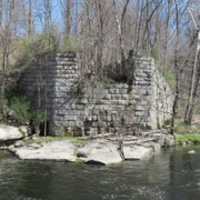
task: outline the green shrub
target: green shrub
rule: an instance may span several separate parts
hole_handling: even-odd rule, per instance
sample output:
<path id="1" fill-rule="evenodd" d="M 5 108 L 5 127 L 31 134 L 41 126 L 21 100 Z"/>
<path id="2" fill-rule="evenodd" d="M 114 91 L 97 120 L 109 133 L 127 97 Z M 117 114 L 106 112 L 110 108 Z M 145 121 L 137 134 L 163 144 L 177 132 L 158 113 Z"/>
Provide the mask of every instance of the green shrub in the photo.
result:
<path id="1" fill-rule="evenodd" d="M 168 68 L 169 69 L 164 70 L 163 75 L 165 78 L 165 79 L 168 83 L 171 88 L 171 89 L 175 89 L 176 83 L 176 79 L 175 74 L 172 70 Z"/>
<path id="2" fill-rule="evenodd" d="M 17 59 L 18 60 L 16 65 L 22 66 L 25 67 L 29 66 L 34 62 L 36 61 L 36 63 L 39 56 L 55 54 L 58 49 L 58 45 L 59 43 L 56 37 L 53 33 L 49 32 L 51 33 L 45 33 L 39 34 L 31 38 L 26 38 L 21 40 L 18 49 L 19 47 L 19 52 L 20 52 Z"/>
<path id="3" fill-rule="evenodd" d="M 12 99 L 11 97 L 9 108 L 10 106 L 10 108 L 13 112 L 14 110 L 15 118 L 19 124 L 23 124 L 27 122 L 31 119 L 31 109 L 30 102 L 24 97 L 13 97 Z"/>
<path id="4" fill-rule="evenodd" d="M 48 53 L 55 53 L 57 51 L 58 47 L 58 42 L 56 38 L 53 33 L 48 33 L 50 34 L 42 34 L 37 37 L 33 40 L 33 42 L 30 46 L 34 52 L 35 55 L 42 55 Z"/>
<path id="5" fill-rule="evenodd" d="M 176 142 L 179 144 L 186 142 L 187 144 L 187 142 L 196 143 L 200 143 L 200 134 L 186 134 L 184 135 L 177 135 L 176 138 Z"/>
<path id="6" fill-rule="evenodd" d="M 151 52 L 151 56 L 157 61 L 161 60 L 160 59 L 160 50 L 158 46 L 157 46 L 153 48 L 152 48 Z"/>
<path id="7" fill-rule="evenodd" d="M 39 125 L 41 123 L 45 122 L 47 119 L 47 117 L 46 112 L 42 112 L 36 111 L 38 112 L 33 111 L 30 101 L 26 98 L 22 96 L 14 96 L 9 98 L 9 106 L 10 110 L 14 112 L 14 117 L 17 122 L 17 123 L 22 124 L 29 123 L 31 120 L 35 125 Z"/>
<path id="8" fill-rule="evenodd" d="M 177 144 L 190 143 L 200 143 L 200 129 L 199 125 L 194 125 L 190 126 L 190 125 L 184 123 L 184 122 L 177 119 L 176 122 L 175 126 L 176 140 Z"/>
<path id="9" fill-rule="evenodd" d="M 44 123 L 47 119 L 47 115 L 46 112 L 32 112 L 31 116 L 31 120 L 32 120 L 34 124 L 39 125 L 40 123 Z"/>
<path id="10" fill-rule="evenodd" d="M 80 47 L 79 42 L 77 39 L 78 38 L 72 37 L 65 37 L 64 39 L 63 46 L 62 44 L 59 50 L 64 53 L 65 52 L 75 52 L 79 51 Z"/>
<path id="11" fill-rule="evenodd" d="M 177 119 L 175 125 L 175 132 L 178 134 L 184 134 L 182 135 L 187 134 L 200 134 L 200 125 L 196 124 L 197 125 L 189 125 L 184 123 L 184 122 Z"/>

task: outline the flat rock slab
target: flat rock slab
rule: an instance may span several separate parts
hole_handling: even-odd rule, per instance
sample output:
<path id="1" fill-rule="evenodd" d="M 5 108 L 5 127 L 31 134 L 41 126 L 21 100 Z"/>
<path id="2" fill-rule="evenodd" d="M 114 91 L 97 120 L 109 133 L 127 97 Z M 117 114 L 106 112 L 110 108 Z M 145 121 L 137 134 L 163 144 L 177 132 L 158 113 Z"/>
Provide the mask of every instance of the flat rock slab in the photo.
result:
<path id="1" fill-rule="evenodd" d="M 106 165 L 111 164 L 118 163 L 122 161 L 122 159 L 118 150 L 117 146 L 110 142 L 98 141 L 92 141 L 88 143 L 84 146 L 85 147 L 79 149 L 77 155 L 79 158 L 81 160 L 87 163 L 97 163 Z"/>
<path id="2" fill-rule="evenodd" d="M 123 151 L 125 159 L 126 160 L 144 160 L 150 158 L 153 154 L 153 148 L 141 146 L 132 145 L 128 145 L 123 147 Z"/>
<path id="3" fill-rule="evenodd" d="M 5 141 L 16 140 L 20 139 L 24 137 L 22 131 L 20 131 L 20 129 L 16 127 L 4 125 L 0 125 L 0 141 Z"/>
<path id="4" fill-rule="evenodd" d="M 42 145 L 44 146 L 36 145 L 25 146 L 23 147 L 10 149 L 21 159 L 28 160 L 34 159 L 32 160 L 44 160 L 71 161 L 75 161 L 76 159 L 75 153 L 76 149 L 75 145 L 68 141 L 56 141 L 54 142 L 47 143 Z"/>
<path id="5" fill-rule="evenodd" d="M 39 143 L 39 142 L 28 143 L 26 140 L 22 141 L 18 141 L 13 145 L 9 145 L 8 149 L 21 159 L 36 160 L 45 160 L 68 161 L 72 161 L 72 162 L 80 160 L 86 163 L 99 164 L 107 165 L 119 163 L 124 160 L 145 160 L 150 158 L 154 155 L 159 153 L 161 150 L 161 144 L 157 142 L 153 142 L 152 140 L 147 140 L 149 141 L 142 144 L 135 144 L 135 140 L 133 144 L 126 143 L 121 146 L 121 153 L 119 147 L 119 142 L 115 142 L 105 139 L 96 139 L 94 140 L 86 140 L 87 143 L 82 146 L 74 144 L 73 142 L 69 140 L 55 141 Z"/>

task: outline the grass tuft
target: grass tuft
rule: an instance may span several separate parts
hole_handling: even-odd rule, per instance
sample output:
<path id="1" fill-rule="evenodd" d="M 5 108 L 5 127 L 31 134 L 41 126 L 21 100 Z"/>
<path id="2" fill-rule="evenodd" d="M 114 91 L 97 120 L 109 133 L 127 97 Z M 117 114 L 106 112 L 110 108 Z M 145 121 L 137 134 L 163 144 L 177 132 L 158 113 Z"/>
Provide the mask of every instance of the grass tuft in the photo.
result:
<path id="1" fill-rule="evenodd" d="M 196 144 L 200 144 L 200 125 L 191 125 L 193 126 L 185 124 L 183 121 L 177 120 L 176 123 L 175 131 L 176 133 L 176 143 L 178 144 L 182 144 L 186 143 L 185 144 L 189 143 Z"/>
<path id="2" fill-rule="evenodd" d="M 178 144 L 189 143 L 196 144 L 200 144 L 200 134 L 185 134 L 183 135 L 177 135 L 176 138 L 176 143 Z"/>

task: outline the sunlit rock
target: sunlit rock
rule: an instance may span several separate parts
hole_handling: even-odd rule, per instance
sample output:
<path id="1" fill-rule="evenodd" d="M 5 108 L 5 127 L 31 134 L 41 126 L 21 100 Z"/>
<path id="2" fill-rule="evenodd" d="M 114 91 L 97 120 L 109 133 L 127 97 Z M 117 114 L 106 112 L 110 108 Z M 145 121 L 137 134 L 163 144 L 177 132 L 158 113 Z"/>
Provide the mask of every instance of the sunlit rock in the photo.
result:
<path id="1" fill-rule="evenodd" d="M 88 143 L 83 147 L 79 149 L 77 155 L 79 158 L 81 160 L 88 163 L 100 163 L 105 165 L 110 164 L 118 163 L 122 161 L 122 159 L 118 150 L 117 146 L 110 142 L 98 141 L 92 141 Z"/>
<path id="2" fill-rule="evenodd" d="M 127 145 L 123 147 L 123 151 L 125 159 L 128 160 L 142 160 L 150 158 L 153 154 L 153 148 L 149 147 L 140 146 L 134 145 Z"/>
<path id="3" fill-rule="evenodd" d="M 194 150 L 190 150 L 189 152 L 188 150 L 188 154 L 195 154 L 197 152 Z"/>
<path id="4" fill-rule="evenodd" d="M 68 141 L 56 141 L 54 142 L 50 142 L 42 145 L 36 144 L 38 145 L 30 145 L 19 148 L 11 149 L 20 159 L 29 159 L 38 160 L 57 160 L 70 161 L 74 161 L 76 160 L 75 151 L 76 150 L 75 145 Z"/>
<path id="5" fill-rule="evenodd" d="M 152 148 L 153 149 L 153 153 L 155 154 L 159 154 L 161 151 L 161 147 L 159 143 L 153 142 L 149 142 L 145 144 L 142 145 L 145 147 Z"/>
<path id="6" fill-rule="evenodd" d="M 20 131 L 19 128 L 11 126 L 4 125 L 0 125 L 0 141 L 4 141 L 17 140 L 23 138 L 24 136 L 23 132 Z"/>

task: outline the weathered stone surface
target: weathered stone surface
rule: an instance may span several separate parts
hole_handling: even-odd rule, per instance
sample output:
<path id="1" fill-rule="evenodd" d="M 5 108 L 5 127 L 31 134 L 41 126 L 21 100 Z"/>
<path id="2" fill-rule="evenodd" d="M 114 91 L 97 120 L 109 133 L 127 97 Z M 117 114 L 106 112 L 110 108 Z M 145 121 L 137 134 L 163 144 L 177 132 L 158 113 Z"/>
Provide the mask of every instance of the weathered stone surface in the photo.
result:
<path id="1" fill-rule="evenodd" d="M 11 146 L 9 147 L 11 148 L 16 148 L 23 147 L 25 144 L 23 140 L 20 140 L 16 142 Z"/>
<path id="2" fill-rule="evenodd" d="M 0 125 L 0 141 L 16 140 L 20 139 L 24 137 L 24 135 L 19 129 L 19 128 L 11 126 L 4 125 Z"/>
<path id="3" fill-rule="evenodd" d="M 149 147 L 153 149 L 154 155 L 159 154 L 161 151 L 161 145 L 158 143 L 154 142 L 150 142 L 149 144 L 143 146 Z"/>
<path id="4" fill-rule="evenodd" d="M 171 117 L 171 112 L 173 96 L 169 87 L 165 80 L 162 78 L 157 69 L 153 59 L 144 57 L 140 58 L 133 58 L 135 63 L 129 73 L 133 76 L 132 86 L 125 83 L 119 83 L 99 84 L 95 87 L 93 83 L 84 82 L 81 86 L 78 84 L 80 77 L 80 68 L 75 54 L 58 54 L 55 58 L 48 61 L 43 66 L 37 65 L 33 66 L 23 73 L 20 82 L 25 94 L 32 100 L 33 107 L 37 109 L 39 97 L 42 103 L 41 107 L 43 112 L 47 107 L 50 134 L 62 135 L 67 130 L 73 131 L 78 129 L 81 130 L 80 134 L 92 136 L 106 132 L 111 132 L 115 133 L 120 129 L 129 129 L 129 132 L 134 133 L 136 127 L 150 128 L 154 129 L 162 126 L 165 121 Z M 37 97 L 38 83 L 41 83 L 40 88 L 41 94 Z"/>
<path id="5" fill-rule="evenodd" d="M 59 160 L 68 161 L 75 161 L 76 159 L 75 153 L 76 147 L 71 142 L 65 141 L 54 141 L 56 142 L 52 142 L 44 144 L 42 146 L 38 144 L 34 145 L 34 144 L 31 145 L 18 148 L 14 148 L 16 147 L 9 149 L 12 151 L 21 159 L 28 160 L 54 160 L 61 161 Z"/>
<path id="6" fill-rule="evenodd" d="M 21 133 L 22 133 L 24 137 L 27 137 L 28 135 L 28 127 L 26 126 L 21 126 L 18 128 Z"/>
<path id="7" fill-rule="evenodd" d="M 24 159 L 47 160 L 58 160 L 75 161 L 80 160 L 86 163 L 101 164 L 107 165 L 121 162 L 123 159 L 128 160 L 143 160 L 148 159 L 157 154 L 161 152 L 161 147 L 174 143 L 174 138 L 170 135 L 161 132 L 160 134 L 158 130 L 150 133 L 145 132 L 143 136 L 135 136 L 129 135 L 125 137 L 121 141 L 118 136 L 113 136 L 113 134 L 105 134 L 104 137 L 94 137 L 91 141 L 91 137 L 87 137 L 81 138 L 86 142 L 79 144 L 75 144 L 70 140 L 46 142 L 41 140 L 38 140 L 39 138 L 32 139 L 31 141 L 28 140 L 18 141 L 14 144 L 9 147 L 9 150 L 16 154 L 19 158 Z M 122 144 L 120 148 L 119 147 L 120 140 Z M 7 149 L 8 147 L 4 146 L 3 148 Z"/>
<path id="8" fill-rule="evenodd" d="M 79 149 L 77 155 L 79 158 L 85 162 L 90 163 L 98 163 L 107 165 L 110 164 L 118 163 L 122 161 L 122 159 L 116 145 L 113 144 L 109 142 L 99 141 L 92 141 L 87 144 L 82 148 Z"/>
<path id="9" fill-rule="evenodd" d="M 157 136 L 158 140 L 158 144 L 159 143 L 161 147 L 170 147 L 175 145 L 176 143 L 175 137 L 173 135 L 167 134 L 158 134 Z M 153 136 L 156 137 L 156 136 L 157 135 Z"/>
<path id="10" fill-rule="evenodd" d="M 123 150 L 124 156 L 126 160 L 142 160 L 147 159 L 151 157 L 152 157 L 153 153 L 153 149 L 151 147 L 147 147 L 135 145 L 125 145 L 123 148 Z"/>

